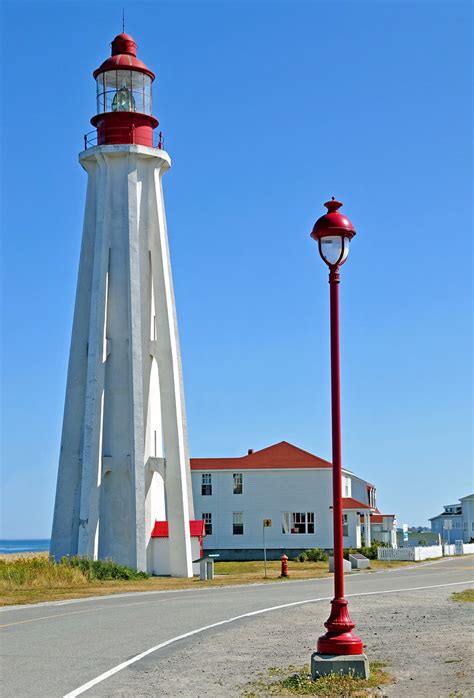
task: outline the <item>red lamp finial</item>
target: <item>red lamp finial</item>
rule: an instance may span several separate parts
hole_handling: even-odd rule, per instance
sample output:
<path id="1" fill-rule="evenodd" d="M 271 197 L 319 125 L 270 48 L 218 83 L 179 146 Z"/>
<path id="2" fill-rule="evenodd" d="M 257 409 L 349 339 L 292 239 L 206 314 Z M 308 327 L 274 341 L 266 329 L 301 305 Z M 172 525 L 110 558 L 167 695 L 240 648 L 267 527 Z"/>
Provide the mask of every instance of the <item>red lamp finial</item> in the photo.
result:
<path id="1" fill-rule="evenodd" d="M 336 200 L 334 196 L 332 196 L 330 201 L 325 202 L 324 205 L 328 210 L 329 214 L 336 211 L 343 206 L 343 203 Z"/>

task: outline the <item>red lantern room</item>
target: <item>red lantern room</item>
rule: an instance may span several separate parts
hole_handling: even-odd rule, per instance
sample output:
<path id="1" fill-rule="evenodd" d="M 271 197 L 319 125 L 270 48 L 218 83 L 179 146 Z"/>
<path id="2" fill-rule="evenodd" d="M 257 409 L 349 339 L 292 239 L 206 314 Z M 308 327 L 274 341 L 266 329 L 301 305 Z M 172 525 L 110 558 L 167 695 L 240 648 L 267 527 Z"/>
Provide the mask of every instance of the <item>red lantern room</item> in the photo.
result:
<path id="1" fill-rule="evenodd" d="M 131 36 L 121 32 L 112 42 L 112 55 L 93 73 L 97 86 L 97 114 L 91 118 L 91 124 L 97 128 L 97 145 L 118 144 L 137 144 L 153 147 L 153 130 L 157 127 L 159 122 L 152 114 L 152 85 L 155 75 L 136 55 L 137 45 Z"/>

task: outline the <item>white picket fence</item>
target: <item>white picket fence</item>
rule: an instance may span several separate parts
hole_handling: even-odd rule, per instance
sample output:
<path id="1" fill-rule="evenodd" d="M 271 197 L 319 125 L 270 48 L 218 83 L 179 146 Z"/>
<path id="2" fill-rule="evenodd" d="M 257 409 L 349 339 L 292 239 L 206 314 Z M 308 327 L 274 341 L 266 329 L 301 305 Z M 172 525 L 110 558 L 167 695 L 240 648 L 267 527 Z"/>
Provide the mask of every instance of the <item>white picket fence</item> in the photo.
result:
<path id="1" fill-rule="evenodd" d="M 442 545 L 409 547 L 391 548 L 387 548 L 379 547 L 377 551 L 379 560 L 384 560 L 421 561 L 433 558 L 440 558 L 444 556 L 452 556 L 457 554 L 455 544 L 451 545 Z M 474 544 L 463 544 L 463 550 L 462 554 L 474 554 Z"/>

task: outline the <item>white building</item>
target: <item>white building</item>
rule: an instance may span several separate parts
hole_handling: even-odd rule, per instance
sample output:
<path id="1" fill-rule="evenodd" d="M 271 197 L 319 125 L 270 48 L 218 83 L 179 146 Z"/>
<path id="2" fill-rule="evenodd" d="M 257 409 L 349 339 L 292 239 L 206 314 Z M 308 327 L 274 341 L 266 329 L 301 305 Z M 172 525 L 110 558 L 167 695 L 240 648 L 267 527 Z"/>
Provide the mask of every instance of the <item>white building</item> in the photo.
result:
<path id="1" fill-rule="evenodd" d="M 463 540 L 464 543 L 469 543 L 474 537 L 474 494 L 460 498 L 459 503 L 444 505 L 442 513 L 429 519 L 431 523 L 431 528 L 433 532 L 439 534 L 443 540 L 452 543 L 456 540 Z"/>
<path id="2" fill-rule="evenodd" d="M 85 138 L 85 149 L 78 158 L 88 177 L 83 235 L 69 363 L 51 546 L 51 552 L 57 559 L 64 555 L 82 555 L 94 558 L 107 558 L 151 573 L 157 569 L 175 576 L 191 577 L 193 553 L 191 538 L 193 508 L 179 342 L 167 233 L 162 180 L 171 165 L 170 156 L 163 150 L 161 136 L 155 147 L 153 131 L 159 123 L 152 113 L 152 83 L 155 75 L 136 55 L 136 43 L 123 32 L 112 41 L 112 53 L 94 73 L 98 110 L 91 120 L 97 131 Z M 156 521 L 167 524 L 154 535 Z M 199 536 L 194 547 L 199 550 Z"/>
<path id="3" fill-rule="evenodd" d="M 222 559 L 255 559 L 263 556 L 263 519 L 271 519 L 273 525 L 265 529 L 266 543 L 269 558 L 276 558 L 287 552 L 294 556 L 299 552 L 311 548 L 331 549 L 333 545 L 332 496 L 332 464 L 284 441 L 269 447 L 237 458 L 191 458 L 194 507 L 197 517 L 205 521 L 206 534 L 204 548 L 206 553 L 219 553 Z M 380 540 L 396 547 L 396 524 L 394 515 L 383 515 L 377 510 L 375 487 L 344 468 L 343 473 L 343 518 L 345 547 L 359 547 L 363 544 L 369 545 L 374 540 Z"/>

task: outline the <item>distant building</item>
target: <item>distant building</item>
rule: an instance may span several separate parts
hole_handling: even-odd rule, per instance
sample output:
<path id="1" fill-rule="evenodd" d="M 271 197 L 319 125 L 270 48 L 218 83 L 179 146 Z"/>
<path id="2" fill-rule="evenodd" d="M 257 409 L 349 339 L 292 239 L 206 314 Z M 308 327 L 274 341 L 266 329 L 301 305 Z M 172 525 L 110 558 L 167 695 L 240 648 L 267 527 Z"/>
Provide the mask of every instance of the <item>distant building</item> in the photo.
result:
<path id="1" fill-rule="evenodd" d="M 272 525 L 265 530 L 268 559 L 280 557 L 285 551 L 293 556 L 309 548 L 333 548 L 332 493 L 332 466 L 329 462 L 284 441 L 256 452 L 250 450 L 244 457 L 224 458 L 191 458 L 193 498 L 197 518 L 205 520 L 206 536 L 204 540 L 205 553 L 219 553 L 222 559 L 260 559 L 263 555 L 263 519 L 271 519 Z M 395 514 L 381 514 L 376 505 L 376 490 L 374 486 L 345 468 L 343 474 L 343 527 L 345 547 L 359 547 L 363 544 L 370 545 L 373 540 L 379 540 L 396 547 L 396 527 Z"/>
<path id="2" fill-rule="evenodd" d="M 429 519 L 431 524 L 431 530 L 435 533 L 440 534 L 442 539 L 449 542 L 462 539 L 467 544 L 474 536 L 474 494 L 460 498 L 459 503 L 444 505 L 444 511 L 440 514 Z"/>

